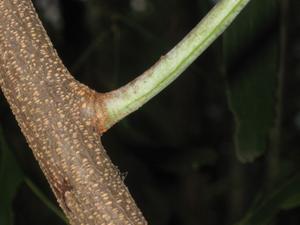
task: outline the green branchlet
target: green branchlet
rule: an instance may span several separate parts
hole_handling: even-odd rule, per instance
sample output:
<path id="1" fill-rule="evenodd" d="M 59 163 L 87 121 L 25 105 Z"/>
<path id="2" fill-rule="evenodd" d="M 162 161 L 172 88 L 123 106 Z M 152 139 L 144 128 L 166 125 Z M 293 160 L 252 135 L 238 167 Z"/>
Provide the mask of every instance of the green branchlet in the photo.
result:
<path id="1" fill-rule="evenodd" d="M 137 78 L 124 86 L 107 94 L 105 104 L 108 114 L 106 129 L 110 128 L 114 124 L 126 116 L 139 108 L 157 94 L 161 91 L 180 75 L 211 43 L 220 36 L 223 32 L 231 23 L 234 19 L 247 4 L 251 0 L 221 0 L 213 8 L 185 38 L 180 42 L 170 51 L 166 55 L 161 57 L 159 61 Z"/>

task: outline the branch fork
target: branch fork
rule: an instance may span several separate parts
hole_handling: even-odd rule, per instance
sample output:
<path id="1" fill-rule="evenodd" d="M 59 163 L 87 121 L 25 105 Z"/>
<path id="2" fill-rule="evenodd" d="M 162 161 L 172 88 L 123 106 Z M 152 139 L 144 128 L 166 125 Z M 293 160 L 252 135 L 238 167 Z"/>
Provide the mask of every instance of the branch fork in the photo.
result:
<path id="1" fill-rule="evenodd" d="M 250 0 L 221 0 L 193 30 L 177 45 L 154 65 L 139 77 L 120 88 L 107 93 L 97 93 L 74 79 L 64 66 L 52 45 L 40 21 L 30 0 L 0 0 L 0 86 L 34 155 L 45 175 L 61 207 L 72 225 L 110 225 L 115 224 L 130 225 L 146 225 L 146 221 L 123 182 L 119 172 L 108 157 L 99 137 L 107 130 L 120 120 L 139 108 L 162 90 L 174 80 L 217 38 Z"/>

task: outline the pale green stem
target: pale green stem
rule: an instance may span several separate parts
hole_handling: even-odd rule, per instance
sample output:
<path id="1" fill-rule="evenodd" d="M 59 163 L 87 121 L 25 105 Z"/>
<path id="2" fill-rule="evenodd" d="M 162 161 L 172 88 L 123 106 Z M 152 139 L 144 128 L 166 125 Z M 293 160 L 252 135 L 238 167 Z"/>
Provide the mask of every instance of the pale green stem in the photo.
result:
<path id="1" fill-rule="evenodd" d="M 184 39 L 180 42 L 169 52 L 166 55 L 161 57 L 159 61 L 137 78 L 124 86 L 107 94 L 106 102 L 104 102 L 108 115 L 106 123 L 106 130 L 114 124 L 143 105 L 167 86 L 174 80 L 222 33 L 229 25 L 250 0 L 221 0 Z"/>

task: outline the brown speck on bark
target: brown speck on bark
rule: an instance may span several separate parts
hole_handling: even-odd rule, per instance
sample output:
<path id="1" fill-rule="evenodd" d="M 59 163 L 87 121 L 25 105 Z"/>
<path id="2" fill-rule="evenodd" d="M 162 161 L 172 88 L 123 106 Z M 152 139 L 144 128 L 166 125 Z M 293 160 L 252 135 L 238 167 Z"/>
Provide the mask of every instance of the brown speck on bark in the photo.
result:
<path id="1" fill-rule="evenodd" d="M 105 150 L 101 144 L 100 136 L 106 129 L 107 118 L 103 102 L 108 95 L 97 93 L 74 79 L 61 62 L 37 16 L 30 0 L 0 0 L 0 84 L 3 92 L 33 153 L 45 175 L 59 203 L 72 225 L 101 225 L 116 224 L 120 225 L 131 224 L 139 225 L 147 223 L 141 213 L 123 182 L 119 172 L 108 157 Z"/>

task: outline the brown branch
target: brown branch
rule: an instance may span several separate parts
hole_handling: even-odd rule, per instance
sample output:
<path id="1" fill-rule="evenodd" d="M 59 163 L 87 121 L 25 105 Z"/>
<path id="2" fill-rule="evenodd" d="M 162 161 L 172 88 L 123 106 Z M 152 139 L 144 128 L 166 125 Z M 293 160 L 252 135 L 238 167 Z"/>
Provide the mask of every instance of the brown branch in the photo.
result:
<path id="1" fill-rule="evenodd" d="M 97 93 L 75 80 L 61 62 L 37 16 L 30 0 L 0 0 L 0 84 L 3 92 L 8 101 L 21 129 L 39 164 L 47 178 L 52 189 L 60 205 L 73 225 L 128 224 L 147 224 L 123 182 L 119 172 L 108 157 L 105 150 L 101 144 L 100 137 L 105 129 L 105 109 L 101 107 L 106 95 Z"/>

